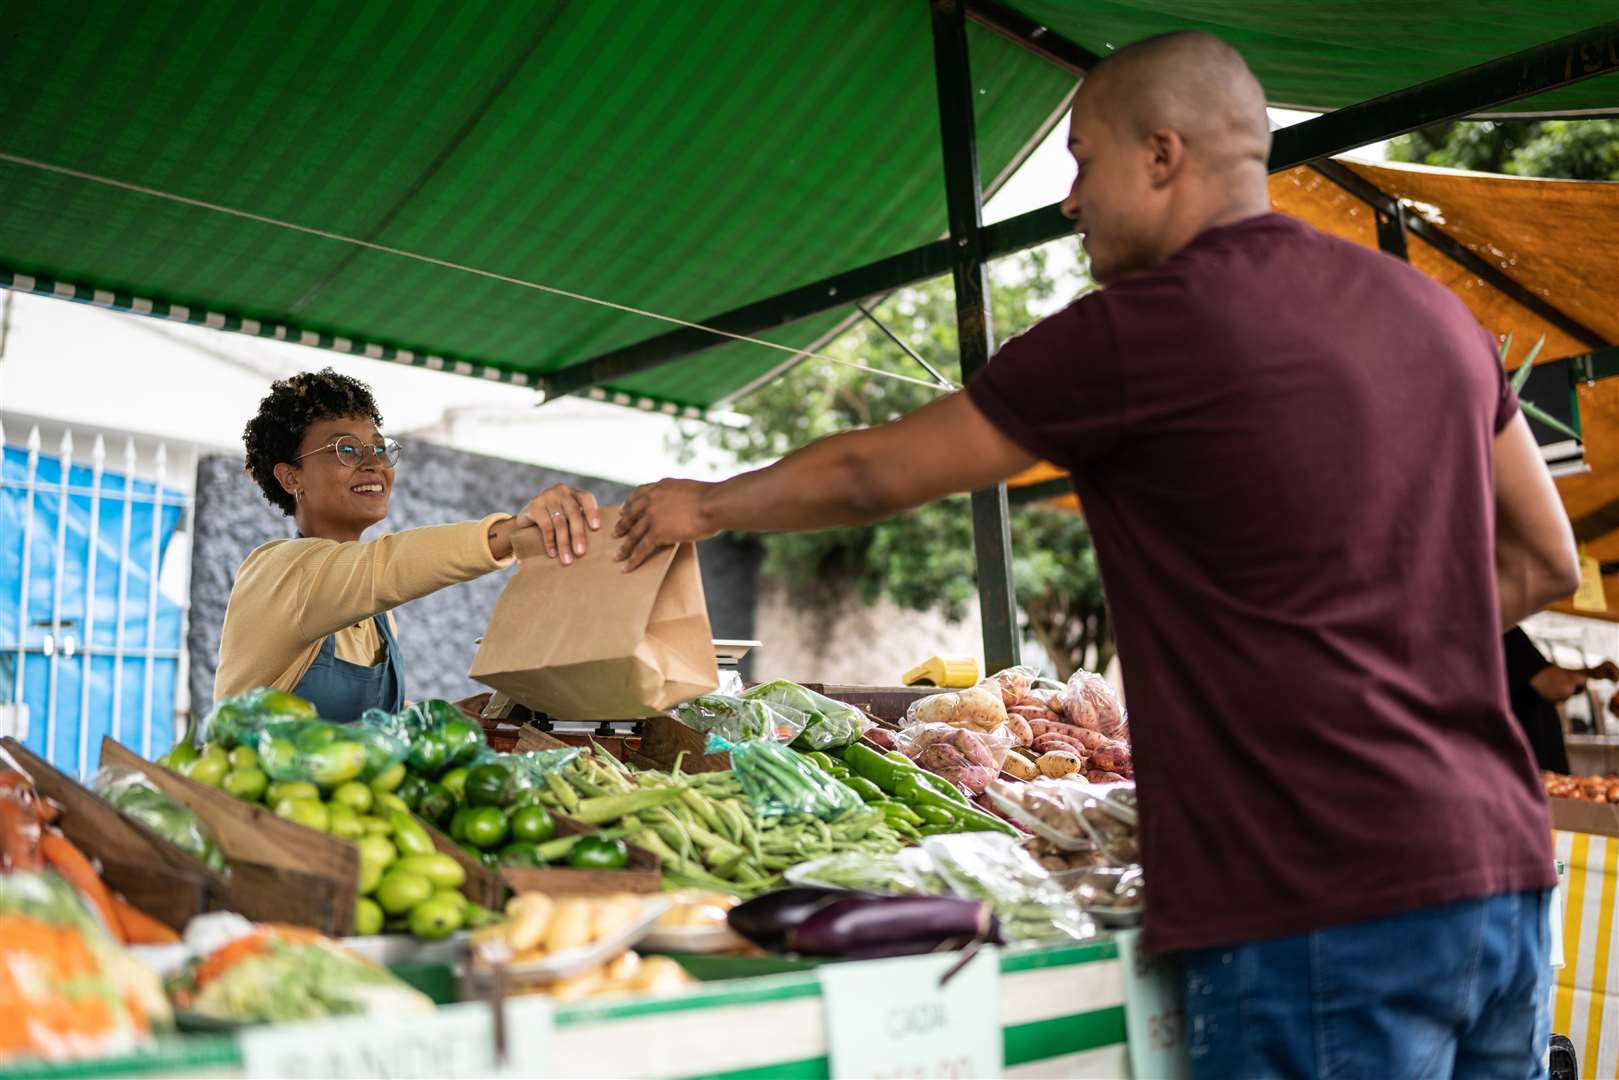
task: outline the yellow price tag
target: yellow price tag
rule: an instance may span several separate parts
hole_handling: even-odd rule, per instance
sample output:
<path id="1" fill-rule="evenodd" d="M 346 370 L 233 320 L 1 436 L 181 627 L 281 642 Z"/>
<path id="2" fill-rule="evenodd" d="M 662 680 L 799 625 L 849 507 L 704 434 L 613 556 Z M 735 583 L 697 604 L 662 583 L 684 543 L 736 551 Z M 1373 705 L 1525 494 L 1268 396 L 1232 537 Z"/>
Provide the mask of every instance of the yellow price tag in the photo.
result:
<path id="1" fill-rule="evenodd" d="M 1586 546 L 1582 544 L 1579 548 L 1580 580 L 1578 588 L 1573 597 L 1572 605 L 1576 610 L 1590 612 L 1606 612 L 1608 608 L 1601 572 L 1600 562 L 1588 552 Z"/>

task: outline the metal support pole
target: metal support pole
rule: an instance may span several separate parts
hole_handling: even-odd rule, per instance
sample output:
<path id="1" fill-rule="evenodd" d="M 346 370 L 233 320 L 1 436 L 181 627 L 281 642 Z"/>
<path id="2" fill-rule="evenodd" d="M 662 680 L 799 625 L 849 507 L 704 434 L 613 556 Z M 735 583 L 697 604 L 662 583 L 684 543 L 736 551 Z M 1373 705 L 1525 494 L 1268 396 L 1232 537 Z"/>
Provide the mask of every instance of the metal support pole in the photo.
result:
<path id="1" fill-rule="evenodd" d="M 1406 218 L 1404 205 L 1395 199 L 1389 208 L 1375 208 L 1377 236 L 1380 249 L 1386 253 L 1409 262 L 1406 237 Z"/>
<path id="2" fill-rule="evenodd" d="M 992 328 L 982 229 L 982 196 L 976 142 L 973 94 L 969 64 L 965 12 L 962 0 L 931 0 L 931 10 L 942 147 L 962 376 L 965 382 L 988 363 L 992 346 Z M 1013 589 L 1007 491 L 1004 484 L 971 495 L 984 650 L 987 669 L 993 671 L 1018 664 L 1020 651 Z"/>

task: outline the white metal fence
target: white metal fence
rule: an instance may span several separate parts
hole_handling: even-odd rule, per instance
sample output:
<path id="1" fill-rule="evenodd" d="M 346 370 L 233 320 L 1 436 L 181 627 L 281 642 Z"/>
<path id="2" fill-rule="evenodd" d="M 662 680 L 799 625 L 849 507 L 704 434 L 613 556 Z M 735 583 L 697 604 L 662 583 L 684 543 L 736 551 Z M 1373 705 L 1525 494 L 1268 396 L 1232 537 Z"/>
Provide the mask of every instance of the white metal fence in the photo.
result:
<path id="1" fill-rule="evenodd" d="M 58 767 L 83 775 L 93 767 L 101 735 L 109 735 L 148 756 L 171 746 L 185 704 L 185 640 L 195 447 L 184 447 L 174 456 L 166 443 L 126 435 L 110 459 L 105 435 L 89 437 L 88 453 L 70 428 L 62 427 L 49 454 L 39 424 L 32 422 L 21 445 L 8 445 L 0 427 L 0 673 L 0 715 L 9 731 Z"/>

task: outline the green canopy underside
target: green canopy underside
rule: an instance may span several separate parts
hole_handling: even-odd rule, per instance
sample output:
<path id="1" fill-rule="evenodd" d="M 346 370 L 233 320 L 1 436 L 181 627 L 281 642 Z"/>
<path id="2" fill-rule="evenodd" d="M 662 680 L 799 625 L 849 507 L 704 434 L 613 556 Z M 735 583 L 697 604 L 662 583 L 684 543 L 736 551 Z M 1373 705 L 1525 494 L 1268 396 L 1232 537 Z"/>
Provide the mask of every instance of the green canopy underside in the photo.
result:
<path id="1" fill-rule="evenodd" d="M 0 162 L 0 272 L 106 293 L 117 306 L 183 305 L 192 321 L 257 321 L 257 332 L 399 349 L 401 359 L 472 362 L 471 372 L 538 376 L 671 329 L 647 318 L 284 227 L 291 224 L 694 321 L 937 238 L 946 228 L 929 14 L 922 0 L 814 4 L 768 0 L 491 3 L 391 2 L 220 4 L 90 2 L 6 5 L 0 46 L 0 152 L 272 219 L 251 220 L 14 162 Z M 1454 4 L 1404 5 L 1396 20 L 1362 14 L 1387 5 L 1019 0 L 1015 5 L 1093 49 L 1173 26 L 1208 25 L 1245 48 L 1274 100 L 1339 106 L 1565 33 L 1593 20 L 1589 4 L 1540 2 L 1530 14 L 1476 19 Z M 992 33 L 969 27 L 982 174 L 988 185 L 1014 165 L 1062 105 L 1073 78 Z M 733 343 L 606 388 L 688 406 L 709 407 L 780 367 L 787 353 Z M 1546 98 L 1561 109 L 1613 104 L 1613 80 L 1601 79 Z M 797 348 L 813 342 L 848 312 L 835 311 L 766 336 Z"/>

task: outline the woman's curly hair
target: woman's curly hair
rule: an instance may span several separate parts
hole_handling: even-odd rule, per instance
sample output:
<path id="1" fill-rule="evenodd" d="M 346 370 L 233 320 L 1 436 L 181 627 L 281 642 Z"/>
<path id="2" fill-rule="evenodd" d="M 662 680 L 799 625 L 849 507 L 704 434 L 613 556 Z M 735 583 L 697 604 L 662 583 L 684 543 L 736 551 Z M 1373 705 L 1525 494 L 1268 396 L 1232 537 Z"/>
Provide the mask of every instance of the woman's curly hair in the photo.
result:
<path id="1" fill-rule="evenodd" d="M 273 383 L 270 392 L 260 403 L 257 414 L 247 423 L 243 437 L 246 453 L 246 471 L 256 480 L 268 501 L 290 517 L 295 512 L 295 499 L 282 486 L 273 471 L 277 463 L 292 463 L 310 426 L 317 421 L 352 416 L 369 418 L 380 430 L 383 421 L 369 386 L 328 367 L 317 372 L 303 372 Z"/>

